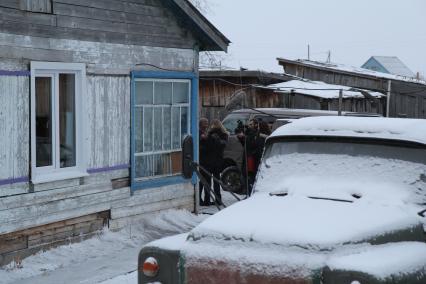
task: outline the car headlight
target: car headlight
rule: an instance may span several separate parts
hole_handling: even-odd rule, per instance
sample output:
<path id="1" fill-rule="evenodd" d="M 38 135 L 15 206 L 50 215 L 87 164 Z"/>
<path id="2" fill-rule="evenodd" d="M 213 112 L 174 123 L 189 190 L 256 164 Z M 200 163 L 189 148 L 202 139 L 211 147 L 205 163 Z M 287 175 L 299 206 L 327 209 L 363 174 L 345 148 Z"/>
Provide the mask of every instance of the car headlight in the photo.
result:
<path id="1" fill-rule="evenodd" d="M 144 275 L 148 277 L 155 277 L 157 274 L 160 268 L 157 261 L 154 257 L 150 257 L 146 258 L 141 268 Z"/>

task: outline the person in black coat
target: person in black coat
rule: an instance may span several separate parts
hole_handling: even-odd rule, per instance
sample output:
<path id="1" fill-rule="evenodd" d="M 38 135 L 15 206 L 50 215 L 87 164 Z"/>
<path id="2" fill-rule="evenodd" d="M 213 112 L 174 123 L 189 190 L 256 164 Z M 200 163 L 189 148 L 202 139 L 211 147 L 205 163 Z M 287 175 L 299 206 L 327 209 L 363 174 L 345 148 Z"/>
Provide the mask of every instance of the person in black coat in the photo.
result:
<path id="1" fill-rule="evenodd" d="M 226 146 L 228 138 L 228 133 L 219 120 L 216 119 L 212 121 L 207 137 L 206 146 L 206 153 L 205 166 L 207 170 L 211 173 L 218 179 L 220 179 L 220 174 L 222 170 L 224 162 L 224 150 Z M 220 189 L 220 185 L 216 182 L 214 182 L 214 191 L 217 198 L 217 204 L 222 204 Z"/>
<path id="2" fill-rule="evenodd" d="M 209 122 L 207 118 L 201 118 L 199 121 L 199 163 L 202 167 L 206 168 L 207 150 L 207 142 L 208 134 Z M 199 186 L 199 201 L 201 206 L 205 206 L 210 205 L 210 197 L 209 193 L 206 189 L 205 190 L 203 185 L 200 181 Z M 210 176 L 204 172 L 202 170 L 201 173 L 203 175 L 206 180 L 210 180 Z M 204 199 L 202 199 L 202 193 L 204 190 Z"/>

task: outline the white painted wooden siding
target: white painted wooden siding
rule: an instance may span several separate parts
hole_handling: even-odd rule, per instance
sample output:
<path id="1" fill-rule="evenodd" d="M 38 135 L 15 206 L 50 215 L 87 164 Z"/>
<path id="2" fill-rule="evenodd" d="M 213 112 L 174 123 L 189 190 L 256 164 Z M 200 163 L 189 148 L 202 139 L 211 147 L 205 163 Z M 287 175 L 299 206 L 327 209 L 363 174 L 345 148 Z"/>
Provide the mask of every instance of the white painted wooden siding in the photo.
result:
<path id="1" fill-rule="evenodd" d="M 29 77 L 19 76 L 0 76 L 0 180 L 5 179 L 24 177 L 29 175 Z"/>
<path id="2" fill-rule="evenodd" d="M 140 46 L 72 40 L 35 37 L 0 33 L 0 58 L 22 58 L 30 60 L 39 61 L 76 62 L 86 63 L 88 67 L 87 72 L 99 74 L 120 74 L 129 75 L 131 70 L 147 68 L 148 66 L 138 65 L 142 63 L 147 63 L 168 69 L 186 71 L 192 71 L 197 69 L 197 53 L 190 49 L 184 49 Z"/>
<path id="3" fill-rule="evenodd" d="M 130 164 L 129 158 L 130 148 L 130 77 L 118 76 L 120 77 L 106 76 L 88 76 L 86 82 L 86 93 L 84 96 L 84 101 L 87 108 L 88 128 L 88 135 L 87 152 L 89 156 L 89 168 L 101 168 L 126 164 Z"/>

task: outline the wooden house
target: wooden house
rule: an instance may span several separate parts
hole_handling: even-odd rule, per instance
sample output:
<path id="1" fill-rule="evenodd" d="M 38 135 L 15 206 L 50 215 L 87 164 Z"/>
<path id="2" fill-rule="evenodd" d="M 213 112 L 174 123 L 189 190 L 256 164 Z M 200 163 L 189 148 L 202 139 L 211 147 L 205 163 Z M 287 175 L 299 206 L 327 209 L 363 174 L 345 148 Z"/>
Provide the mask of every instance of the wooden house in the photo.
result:
<path id="1" fill-rule="evenodd" d="M 386 94 L 386 116 L 395 117 L 420 118 L 426 118 L 426 82 L 424 81 L 397 75 L 378 72 L 371 70 L 332 63 L 327 63 L 304 60 L 291 60 L 283 58 L 277 58 L 278 62 L 284 69 L 284 73 L 311 80 L 324 82 L 329 84 L 340 85 L 369 90 Z"/>
<path id="2" fill-rule="evenodd" d="M 51 246 L 87 238 L 107 224 L 113 229 L 118 229 L 152 212 L 172 208 L 194 209 L 194 183 L 180 177 L 181 141 L 185 134 L 198 135 L 198 60 L 200 51 L 226 51 L 229 41 L 186 0 L 7 0 L 0 3 L 0 265 Z M 195 143 L 194 152 L 196 156 L 198 151 Z"/>
<path id="3" fill-rule="evenodd" d="M 271 85 L 264 87 L 275 91 L 274 92 L 283 96 L 283 107 L 295 109 L 305 109 L 322 110 L 343 111 L 384 115 L 386 110 L 386 95 L 382 93 L 363 89 L 352 88 L 347 86 L 335 85 L 329 84 L 322 82 L 299 79 Z"/>
<path id="4" fill-rule="evenodd" d="M 210 121 L 213 119 L 222 119 L 233 109 L 232 105 L 235 97 L 242 94 L 243 99 L 235 106 L 236 108 L 253 107 L 261 108 L 262 107 L 283 107 L 283 103 L 282 96 L 269 89 L 261 87 L 290 80 L 291 78 L 282 74 L 272 73 L 262 71 L 250 70 L 227 70 L 200 70 L 199 101 L 199 106 L 202 117 L 207 117 Z"/>

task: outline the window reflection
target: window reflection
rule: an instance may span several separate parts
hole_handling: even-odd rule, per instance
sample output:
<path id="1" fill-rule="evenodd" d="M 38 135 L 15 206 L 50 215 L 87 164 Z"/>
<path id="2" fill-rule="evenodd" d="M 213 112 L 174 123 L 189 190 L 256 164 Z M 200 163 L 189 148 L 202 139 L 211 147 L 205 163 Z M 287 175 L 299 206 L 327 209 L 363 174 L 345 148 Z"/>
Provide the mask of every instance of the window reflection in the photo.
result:
<path id="1" fill-rule="evenodd" d="M 36 115 L 36 166 L 39 167 L 52 166 L 53 161 L 52 152 L 52 77 L 35 77 Z"/>
<path id="2" fill-rule="evenodd" d="M 76 166 L 76 144 L 75 121 L 75 74 L 59 74 L 59 129 L 60 151 L 60 167 L 63 168 Z"/>

